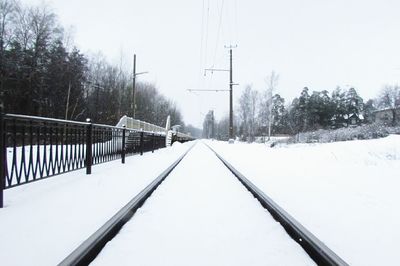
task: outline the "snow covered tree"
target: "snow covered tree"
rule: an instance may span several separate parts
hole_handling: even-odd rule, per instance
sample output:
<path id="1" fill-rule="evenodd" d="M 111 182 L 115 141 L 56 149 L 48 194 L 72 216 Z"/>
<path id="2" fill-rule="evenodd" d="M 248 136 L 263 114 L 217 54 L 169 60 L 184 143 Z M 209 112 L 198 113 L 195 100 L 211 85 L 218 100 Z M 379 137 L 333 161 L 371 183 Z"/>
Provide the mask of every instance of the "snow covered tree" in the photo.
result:
<path id="1" fill-rule="evenodd" d="M 376 110 L 375 101 L 371 99 L 364 104 L 364 113 L 363 111 L 364 117 L 364 122 L 367 123 L 372 123 L 374 120 L 374 113 Z"/>
<path id="2" fill-rule="evenodd" d="M 298 107 L 299 119 L 302 125 L 302 131 L 304 131 L 308 130 L 309 126 L 310 119 L 309 106 L 309 101 L 310 97 L 308 92 L 308 88 L 306 86 L 302 91 L 300 96 L 298 99 Z"/>
<path id="3" fill-rule="evenodd" d="M 354 88 L 350 88 L 346 93 L 345 100 L 345 104 L 346 112 L 349 117 L 352 115 L 356 115 L 358 117 L 362 114 L 364 105 L 363 100 L 358 94 L 357 92 Z"/>
<path id="4" fill-rule="evenodd" d="M 332 122 L 333 127 L 338 128 L 345 126 L 346 122 L 345 115 L 346 117 L 347 113 L 345 101 L 346 92 L 342 91 L 340 87 L 338 87 L 332 92 L 332 96 L 331 99 L 333 111 Z"/>
<path id="5" fill-rule="evenodd" d="M 296 134 L 302 131 L 304 123 L 302 120 L 303 118 L 302 119 L 303 116 L 299 107 L 299 99 L 295 98 L 292 102 L 290 106 L 288 108 L 288 119 L 287 124 L 288 122 L 288 127 L 290 130 L 292 134 Z"/>
<path id="6" fill-rule="evenodd" d="M 273 134 L 281 133 L 285 133 L 285 131 L 287 128 L 287 124 L 286 117 L 287 119 L 287 114 L 285 106 L 285 99 L 280 96 L 279 94 L 275 94 L 273 97 L 272 114 L 273 119 L 272 122 L 272 128 L 271 130 Z"/>

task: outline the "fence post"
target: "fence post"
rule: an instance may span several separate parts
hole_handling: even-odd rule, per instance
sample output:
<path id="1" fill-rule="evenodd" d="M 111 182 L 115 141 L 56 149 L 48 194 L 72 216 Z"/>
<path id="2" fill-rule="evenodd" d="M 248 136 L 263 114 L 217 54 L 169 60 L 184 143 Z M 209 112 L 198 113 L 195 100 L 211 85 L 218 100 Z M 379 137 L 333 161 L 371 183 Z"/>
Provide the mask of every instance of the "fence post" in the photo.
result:
<path id="1" fill-rule="evenodd" d="M 155 145 L 155 138 L 156 138 L 154 133 L 152 133 L 152 153 L 154 153 Z"/>
<path id="2" fill-rule="evenodd" d="M 3 192 L 5 185 L 5 166 L 6 154 L 5 135 L 4 128 L 3 109 L 3 105 L 0 101 L 0 208 L 3 208 L 4 204 L 3 197 Z"/>
<path id="3" fill-rule="evenodd" d="M 142 130 L 140 133 L 140 155 L 143 155 L 144 143 L 144 133 Z"/>
<path id="4" fill-rule="evenodd" d="M 86 135 L 86 174 L 91 174 L 92 160 L 92 124 L 90 119 L 88 117 L 87 121 L 89 124 L 88 126 L 87 124 Z"/>
<path id="5" fill-rule="evenodd" d="M 125 164 L 125 143 L 126 131 L 126 127 L 127 126 L 123 125 L 122 138 L 122 145 L 121 158 L 122 164 Z"/>

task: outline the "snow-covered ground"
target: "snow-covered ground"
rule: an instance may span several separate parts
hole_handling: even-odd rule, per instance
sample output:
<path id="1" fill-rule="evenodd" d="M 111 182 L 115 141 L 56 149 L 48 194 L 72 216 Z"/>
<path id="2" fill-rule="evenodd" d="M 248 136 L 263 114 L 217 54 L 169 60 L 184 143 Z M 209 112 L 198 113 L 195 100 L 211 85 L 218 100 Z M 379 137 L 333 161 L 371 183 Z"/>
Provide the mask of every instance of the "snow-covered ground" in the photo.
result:
<path id="1" fill-rule="evenodd" d="M 176 143 L 171 147 L 158 150 L 153 153 L 146 153 L 142 156 L 135 156 L 127 157 L 125 166 L 118 160 L 103 164 L 93 166 L 91 175 L 86 175 L 84 169 L 10 189 L 4 191 L 5 208 L 0 209 L 0 265 L 55 265 L 60 262 L 110 218 L 189 148 L 192 143 Z"/>
<path id="2" fill-rule="evenodd" d="M 202 143 L 198 143 L 159 187 L 112 241 L 111 240 L 91 265 L 218 265 L 315 265 L 311 259 L 299 245 L 290 238 L 284 230 L 219 160 L 210 149 Z"/>
<path id="3" fill-rule="evenodd" d="M 270 148 L 266 145 L 207 141 L 213 148 L 341 257 L 352 265 L 393 265 L 399 261 L 400 217 L 400 136 L 390 136 L 384 139 L 318 144 L 300 144 Z M 258 203 L 219 162 L 212 153 L 199 143 L 137 213 L 118 238 L 121 243 L 129 241 L 130 247 L 122 247 L 111 242 L 95 264 L 107 264 L 116 255 L 131 256 L 125 252 L 136 254 L 135 261 L 152 262 L 157 265 L 165 265 L 168 259 L 171 264 L 255 265 L 260 263 L 274 265 L 310 264 L 309 258 L 297 244 L 290 240 L 283 230 Z M 177 143 L 172 147 L 139 156 L 128 157 L 125 166 L 119 160 L 94 166 L 92 175 L 86 175 L 84 169 L 14 188 L 5 190 L 5 208 L 0 209 L 0 265 L 55 265 L 63 259 L 190 147 L 191 143 L 181 144 Z"/>
<path id="4" fill-rule="evenodd" d="M 271 148 L 262 144 L 249 144 L 241 143 L 229 144 L 222 142 L 210 141 L 206 142 L 211 146 L 241 172 L 314 234 L 329 247 L 351 265 L 395 265 L 400 259 L 399 247 L 400 231 L 400 135 L 392 135 L 383 139 L 353 141 L 322 144 L 300 144 Z"/>

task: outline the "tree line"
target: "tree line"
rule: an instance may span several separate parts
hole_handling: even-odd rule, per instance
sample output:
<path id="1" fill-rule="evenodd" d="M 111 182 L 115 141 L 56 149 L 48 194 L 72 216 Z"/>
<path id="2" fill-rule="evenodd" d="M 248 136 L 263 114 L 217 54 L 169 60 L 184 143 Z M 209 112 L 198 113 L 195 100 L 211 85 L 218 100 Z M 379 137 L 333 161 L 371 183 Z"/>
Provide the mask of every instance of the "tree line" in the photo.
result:
<path id="1" fill-rule="evenodd" d="M 59 23 L 56 15 L 47 5 L 35 6 L 26 6 L 17 1 L 9 0 L 0 0 L 0 100 L 4 103 L 4 112 L 74 120 L 84 120 L 90 117 L 95 123 L 116 124 L 122 115 L 132 115 L 132 73 L 126 70 L 120 65 L 112 65 L 100 54 L 90 56 L 86 55 L 73 45 L 71 38 L 64 28 Z M 136 83 L 136 118 L 151 123 L 161 126 L 165 126 L 167 116 L 171 115 L 171 125 L 178 124 L 184 126 L 182 115 L 176 104 L 171 100 L 163 96 L 153 84 L 145 83 Z"/>
<path id="2" fill-rule="evenodd" d="M 254 141 L 256 136 L 264 136 L 282 134 L 294 135 L 301 132 L 312 131 L 320 129 L 333 129 L 345 127 L 352 125 L 366 124 L 374 122 L 374 112 L 377 110 L 387 109 L 392 111 L 393 117 L 389 124 L 393 126 L 396 122 L 395 110 L 400 107 L 400 87 L 396 85 L 387 85 L 383 87 L 375 99 L 370 99 L 366 101 L 360 96 L 355 88 L 350 88 L 346 89 L 338 87 L 331 92 L 327 90 L 317 91 L 311 91 L 306 86 L 302 89 L 299 96 L 294 98 L 288 105 L 284 98 L 276 91 L 277 87 L 278 75 L 273 72 L 267 79 L 267 88 L 261 92 L 248 85 L 241 94 L 235 111 L 234 124 L 235 135 L 246 141 Z M 228 117 L 224 117 L 214 125 L 215 133 L 212 137 L 222 139 L 228 139 Z M 205 117 L 204 125 L 208 126 L 211 122 L 209 117 Z"/>

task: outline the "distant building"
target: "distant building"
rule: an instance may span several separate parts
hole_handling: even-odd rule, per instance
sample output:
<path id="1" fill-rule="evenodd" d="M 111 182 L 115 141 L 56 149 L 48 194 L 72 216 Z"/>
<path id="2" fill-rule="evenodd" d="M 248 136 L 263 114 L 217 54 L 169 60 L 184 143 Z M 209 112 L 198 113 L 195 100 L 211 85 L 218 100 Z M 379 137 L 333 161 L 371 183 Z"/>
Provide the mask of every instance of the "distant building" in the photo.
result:
<path id="1" fill-rule="evenodd" d="M 375 118 L 375 122 L 378 123 L 395 126 L 396 125 L 400 125 L 400 107 L 396 107 L 398 108 L 391 109 L 387 109 L 375 111 L 373 114 Z"/>
<path id="2" fill-rule="evenodd" d="M 362 114 L 353 113 L 353 114 L 338 115 L 334 115 L 331 119 L 332 128 L 338 128 L 352 126 L 357 126 L 361 124 L 363 122 L 364 118 Z"/>
<path id="3" fill-rule="evenodd" d="M 348 126 L 356 126 L 361 124 L 364 119 L 363 115 L 362 114 L 358 114 L 354 113 L 353 114 L 347 115 L 344 116 L 347 122 Z"/>

